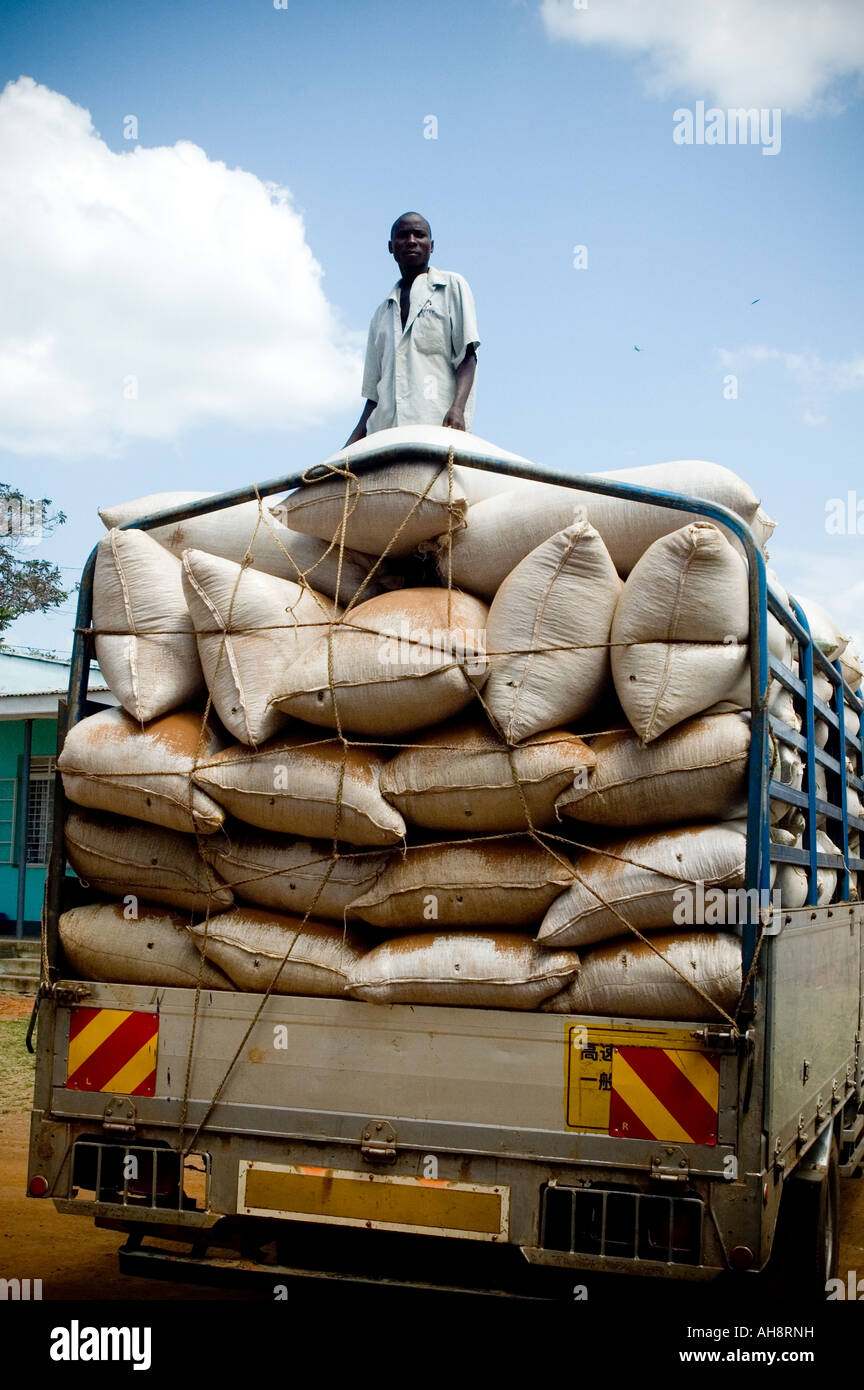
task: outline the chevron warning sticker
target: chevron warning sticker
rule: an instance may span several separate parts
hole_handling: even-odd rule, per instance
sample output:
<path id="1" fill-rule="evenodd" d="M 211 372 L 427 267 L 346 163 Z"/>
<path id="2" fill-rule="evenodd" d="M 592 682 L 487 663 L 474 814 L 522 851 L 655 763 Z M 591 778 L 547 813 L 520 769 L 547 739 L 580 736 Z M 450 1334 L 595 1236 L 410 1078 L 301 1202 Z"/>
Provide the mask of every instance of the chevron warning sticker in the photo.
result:
<path id="1" fill-rule="evenodd" d="M 715 1145 L 717 1141 L 719 1070 L 717 1058 L 707 1053 L 635 1046 L 616 1047 L 613 1061 L 610 1098 L 609 1134 L 618 1137 L 642 1138 Z"/>
<path id="2" fill-rule="evenodd" d="M 118 1093 L 151 1097 L 155 1092 L 159 1013 L 150 1012 L 77 1007 L 71 1010 L 66 1088 L 73 1090 Z"/>
<path id="3" fill-rule="evenodd" d="M 703 1042 L 694 1031 L 647 1026 L 638 1030 L 601 1026 L 570 1025 L 567 1030 L 566 1059 L 566 1127 L 571 1130 L 608 1134 L 615 1137 L 717 1145 L 720 1055 L 706 1050 Z"/>

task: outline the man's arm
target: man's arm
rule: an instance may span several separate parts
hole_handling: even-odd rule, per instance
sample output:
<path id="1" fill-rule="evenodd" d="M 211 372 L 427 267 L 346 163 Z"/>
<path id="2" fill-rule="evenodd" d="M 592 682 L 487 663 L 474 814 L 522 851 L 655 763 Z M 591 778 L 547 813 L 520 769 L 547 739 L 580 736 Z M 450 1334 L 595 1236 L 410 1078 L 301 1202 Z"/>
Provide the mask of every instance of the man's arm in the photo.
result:
<path id="1" fill-rule="evenodd" d="M 443 421 L 443 426 L 465 430 L 464 408 L 473 383 L 477 365 L 476 346 L 472 343 L 467 348 L 463 359 L 456 371 L 455 378 L 455 387 L 453 401 Z"/>
<path id="2" fill-rule="evenodd" d="M 367 422 L 371 414 L 376 407 L 377 402 L 367 399 L 365 403 L 363 412 L 354 430 L 343 447 L 347 448 L 356 442 L 366 437 L 366 428 Z"/>
<path id="3" fill-rule="evenodd" d="M 373 316 L 368 333 L 361 392 L 365 400 L 364 409 L 358 422 L 345 444 L 345 449 L 367 436 L 366 425 L 378 402 L 372 397 L 379 394 L 382 365 L 376 328 L 381 312 L 380 307 Z"/>

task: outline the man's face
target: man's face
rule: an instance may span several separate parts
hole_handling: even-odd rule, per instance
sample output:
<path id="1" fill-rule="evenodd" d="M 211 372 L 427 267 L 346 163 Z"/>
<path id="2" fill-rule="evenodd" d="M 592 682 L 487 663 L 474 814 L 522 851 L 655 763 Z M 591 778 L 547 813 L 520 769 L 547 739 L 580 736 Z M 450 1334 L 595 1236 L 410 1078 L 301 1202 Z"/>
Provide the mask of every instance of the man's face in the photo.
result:
<path id="1" fill-rule="evenodd" d="M 411 215 L 398 221 L 393 231 L 392 240 L 387 244 L 401 270 L 416 270 L 425 268 L 434 246 L 428 225 L 420 215 Z"/>

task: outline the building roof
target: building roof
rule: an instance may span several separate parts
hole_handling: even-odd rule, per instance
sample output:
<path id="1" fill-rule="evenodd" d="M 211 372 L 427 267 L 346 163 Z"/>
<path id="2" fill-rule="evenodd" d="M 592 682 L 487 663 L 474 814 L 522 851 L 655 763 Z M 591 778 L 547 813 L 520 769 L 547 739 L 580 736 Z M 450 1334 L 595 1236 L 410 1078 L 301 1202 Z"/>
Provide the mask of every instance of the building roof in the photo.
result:
<path id="1" fill-rule="evenodd" d="M 56 717 L 58 702 L 68 691 L 71 658 L 20 647 L 0 645 L 0 718 Z M 116 704 L 97 665 L 91 663 L 87 694 L 99 696 L 101 703 Z"/>

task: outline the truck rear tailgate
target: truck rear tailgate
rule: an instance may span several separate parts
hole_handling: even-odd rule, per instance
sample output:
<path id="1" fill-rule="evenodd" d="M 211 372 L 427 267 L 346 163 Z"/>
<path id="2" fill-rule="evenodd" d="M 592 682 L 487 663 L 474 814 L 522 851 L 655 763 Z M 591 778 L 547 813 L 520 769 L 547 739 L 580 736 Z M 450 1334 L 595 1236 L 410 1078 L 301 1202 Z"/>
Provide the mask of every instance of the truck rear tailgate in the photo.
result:
<path id="1" fill-rule="evenodd" d="M 50 1110 L 53 1117 L 101 1122 L 110 1095 L 131 1094 L 131 1080 L 143 1077 L 132 1097 L 138 1125 L 176 1128 L 184 1111 L 187 1136 L 194 1131 L 359 1146 L 369 1122 L 388 1121 L 397 1132 L 399 1149 L 647 1168 L 671 1145 L 686 1144 L 690 1172 L 729 1177 L 725 1159 L 736 1143 L 737 1056 L 720 1033 L 707 1036 L 705 1026 L 481 1009 L 369 1004 L 357 1001 L 271 995 L 253 1024 L 262 999 L 254 994 L 207 992 L 200 995 L 196 1021 L 194 990 L 93 984 L 81 1007 L 58 1007 Z M 105 1066 L 106 1039 L 129 1037 L 126 1050 L 155 1045 L 155 1064 L 119 1053 Z M 88 1090 L 87 1027 L 97 1061 Z M 187 1092 L 187 1067 L 194 1020 L 196 1039 Z M 140 1013 L 151 1017 L 132 1029 L 126 1015 Z"/>

